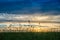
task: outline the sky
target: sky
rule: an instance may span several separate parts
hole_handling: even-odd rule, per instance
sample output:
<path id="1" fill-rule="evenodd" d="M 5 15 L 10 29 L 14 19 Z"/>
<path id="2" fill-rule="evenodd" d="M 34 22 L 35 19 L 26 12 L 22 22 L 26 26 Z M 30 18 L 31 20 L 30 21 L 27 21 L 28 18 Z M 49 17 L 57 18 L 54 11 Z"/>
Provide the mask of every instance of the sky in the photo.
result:
<path id="1" fill-rule="evenodd" d="M 21 19 L 21 14 L 24 14 L 22 15 L 23 17 L 22 18 L 24 17 L 25 20 L 26 18 L 29 19 L 30 17 L 29 15 L 32 15 L 33 16 L 32 14 L 34 14 L 35 16 L 38 16 L 39 15 L 40 16 L 40 19 L 38 18 L 40 20 L 46 19 L 46 20 L 56 20 L 56 21 L 59 21 L 60 20 L 60 0 L 0 0 L 0 22 L 1 20 L 20 20 Z M 27 15 L 27 17 L 24 16 L 23 15 L 29 14 Z M 15 15 L 14 17 L 13 15 Z M 43 15 L 43 17 L 41 15 Z M 13 17 L 11 17 L 12 15 Z M 19 17 L 17 18 L 17 17 Z M 36 15 L 35 15 L 36 14 Z M 48 16 L 47 15 L 48 15 Z M 46 16 L 47 16 L 47 17 Z M 52 17 L 51 16 L 52 16 Z M 20 18 L 20 19 L 19 19 Z M 49 18 L 49 19 L 48 19 Z"/>
<path id="2" fill-rule="evenodd" d="M 52 12 L 54 12 L 50 14 L 60 14 L 60 0 L 0 0 L 0 13 L 4 13 L 8 12 L 6 13 L 19 14 L 26 14 L 39 13 Z"/>

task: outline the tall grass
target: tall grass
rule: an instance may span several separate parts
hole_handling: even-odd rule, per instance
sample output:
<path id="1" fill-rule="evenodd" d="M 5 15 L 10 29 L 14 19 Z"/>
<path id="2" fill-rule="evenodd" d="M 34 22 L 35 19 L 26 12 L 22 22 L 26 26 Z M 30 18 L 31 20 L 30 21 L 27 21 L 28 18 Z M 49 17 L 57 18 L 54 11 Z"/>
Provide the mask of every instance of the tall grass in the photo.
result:
<path id="1" fill-rule="evenodd" d="M 3 32 L 1 33 L 0 34 L 0 40 L 60 40 L 60 32 Z"/>

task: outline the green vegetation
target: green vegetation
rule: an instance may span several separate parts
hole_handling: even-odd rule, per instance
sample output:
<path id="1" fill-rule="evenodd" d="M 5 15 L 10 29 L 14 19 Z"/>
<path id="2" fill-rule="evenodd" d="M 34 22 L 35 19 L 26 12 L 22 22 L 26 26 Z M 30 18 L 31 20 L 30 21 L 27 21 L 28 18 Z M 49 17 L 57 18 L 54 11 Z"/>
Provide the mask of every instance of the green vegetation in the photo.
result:
<path id="1" fill-rule="evenodd" d="M 3 32 L 1 33 L 0 34 L 0 40 L 60 40 L 60 32 Z"/>

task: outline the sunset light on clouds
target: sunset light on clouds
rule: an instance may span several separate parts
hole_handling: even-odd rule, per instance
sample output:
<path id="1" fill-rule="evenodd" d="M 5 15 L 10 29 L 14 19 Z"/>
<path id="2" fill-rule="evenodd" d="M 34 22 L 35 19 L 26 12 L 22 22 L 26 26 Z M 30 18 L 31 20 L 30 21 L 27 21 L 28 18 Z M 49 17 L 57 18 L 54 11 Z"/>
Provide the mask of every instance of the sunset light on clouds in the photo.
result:
<path id="1" fill-rule="evenodd" d="M 26 25 L 30 25 L 30 26 L 33 25 L 34 26 L 35 25 L 36 26 L 37 24 L 41 26 L 49 26 L 49 28 L 48 29 L 52 27 L 53 29 L 54 27 L 60 27 L 59 23 L 60 24 L 60 0 L 0 0 L 0 24 L 7 24 L 8 26 L 9 24 L 14 24 L 20 22 L 27 22 L 26 24 L 25 23 L 22 23 L 23 24 L 19 23 L 19 24 L 21 24 L 21 25 L 24 24 L 26 26 Z M 34 23 L 30 23 L 30 22 L 34 22 Z M 44 27 L 41 28 L 44 29 Z M 36 24 L 34 24 L 36 22 Z M 38 27 L 37 29 L 39 29 Z M 27 24 L 27 23 L 29 23 Z M 29 24 L 30 23 L 30 24 Z"/>

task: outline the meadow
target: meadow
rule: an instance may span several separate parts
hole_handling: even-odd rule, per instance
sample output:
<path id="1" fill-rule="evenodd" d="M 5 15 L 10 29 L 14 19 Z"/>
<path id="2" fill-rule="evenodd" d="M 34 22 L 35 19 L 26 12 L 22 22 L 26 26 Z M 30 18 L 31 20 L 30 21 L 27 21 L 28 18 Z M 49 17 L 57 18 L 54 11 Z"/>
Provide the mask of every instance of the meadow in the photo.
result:
<path id="1" fill-rule="evenodd" d="M 0 40 L 60 40 L 60 32 L 1 32 L 0 35 Z"/>

